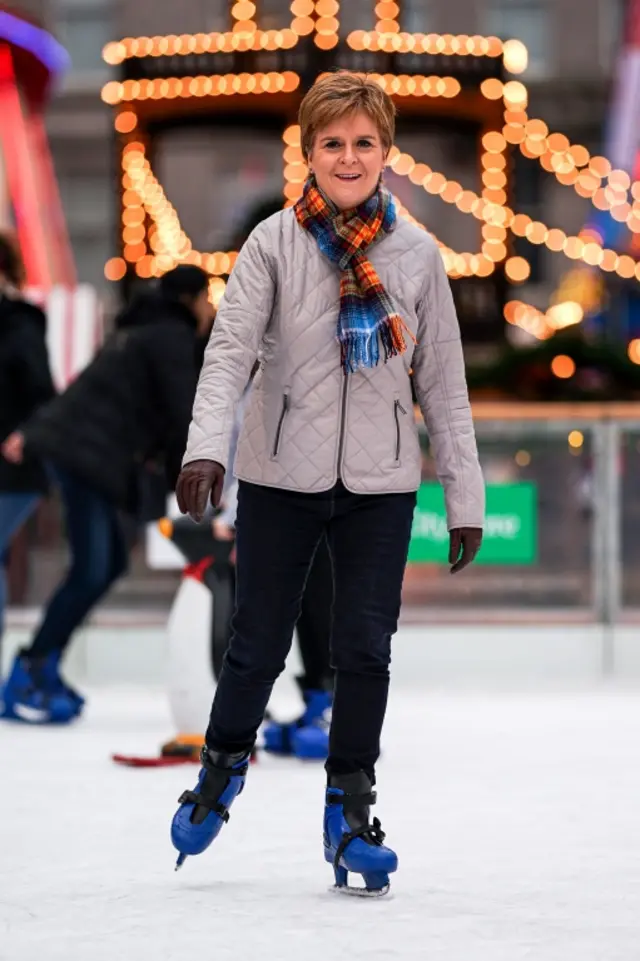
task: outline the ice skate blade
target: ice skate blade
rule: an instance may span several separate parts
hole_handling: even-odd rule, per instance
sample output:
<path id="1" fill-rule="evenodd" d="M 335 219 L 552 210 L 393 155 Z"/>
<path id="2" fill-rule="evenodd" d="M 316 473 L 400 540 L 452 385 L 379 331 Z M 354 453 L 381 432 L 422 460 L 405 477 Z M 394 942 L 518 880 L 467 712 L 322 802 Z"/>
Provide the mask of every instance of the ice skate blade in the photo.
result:
<path id="1" fill-rule="evenodd" d="M 185 853 L 180 853 L 177 859 L 174 870 L 176 872 L 180 870 L 186 860 L 188 855 L 184 854 Z"/>
<path id="2" fill-rule="evenodd" d="M 352 887 L 347 885 L 339 885 L 335 884 L 329 890 L 337 894 L 362 898 L 380 898 L 388 895 L 390 891 L 390 883 L 378 889 L 372 889 L 356 887 Z"/>

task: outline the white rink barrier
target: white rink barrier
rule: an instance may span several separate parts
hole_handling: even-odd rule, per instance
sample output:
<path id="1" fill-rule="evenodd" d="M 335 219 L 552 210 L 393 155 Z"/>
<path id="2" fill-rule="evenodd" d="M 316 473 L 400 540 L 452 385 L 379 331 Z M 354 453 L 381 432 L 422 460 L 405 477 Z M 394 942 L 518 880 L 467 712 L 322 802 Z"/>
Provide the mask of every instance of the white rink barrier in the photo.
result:
<path id="1" fill-rule="evenodd" d="M 102 343 L 104 336 L 104 320 L 102 306 L 95 288 L 85 283 L 71 288 L 59 284 L 46 292 L 32 287 L 25 291 L 25 298 L 41 307 L 47 316 L 47 344 L 52 374 L 56 388 L 62 390 L 87 366 Z"/>

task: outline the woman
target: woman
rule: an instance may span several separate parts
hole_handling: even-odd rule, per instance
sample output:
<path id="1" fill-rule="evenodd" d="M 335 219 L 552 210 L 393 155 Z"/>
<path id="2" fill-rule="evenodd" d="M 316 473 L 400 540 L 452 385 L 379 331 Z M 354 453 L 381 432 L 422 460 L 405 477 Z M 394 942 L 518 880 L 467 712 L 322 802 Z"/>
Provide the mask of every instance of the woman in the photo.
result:
<path id="1" fill-rule="evenodd" d="M 24 268 L 18 250 L 9 236 L 0 234 L 0 443 L 39 407 L 54 395 L 45 339 L 46 329 L 45 315 L 38 307 L 25 301 L 21 295 L 24 278 Z M 11 463 L 0 454 L 0 635 L 6 598 L 6 564 L 10 542 L 15 534 L 32 514 L 48 486 L 46 472 L 39 458 L 27 457 L 20 463 Z M 65 706 L 55 704 L 54 711 Z"/>
<path id="2" fill-rule="evenodd" d="M 392 198 L 380 180 L 394 137 L 394 109 L 391 99 L 372 81 L 342 71 L 320 80 L 305 96 L 299 114 L 303 152 L 311 173 L 300 202 L 259 225 L 242 249 L 219 310 L 199 381 L 187 448 L 177 488 L 180 509 L 200 519 L 208 496 L 217 504 L 223 484 L 233 413 L 257 354 L 262 359 L 238 444 L 237 589 L 232 639 L 214 699 L 197 789 L 183 794 L 171 828 L 179 862 L 206 849 L 227 819 L 229 806 L 244 787 L 248 757 L 275 679 L 283 668 L 309 567 L 322 536 L 327 536 L 333 560 L 335 587 L 332 651 L 335 681 L 324 826 L 325 857 L 334 867 L 337 888 L 347 891 L 348 872 L 364 875 L 364 894 L 385 894 L 398 859 L 385 844 L 379 821 L 369 817 L 389 680 L 390 640 L 396 629 L 420 471 L 420 447 L 411 404 L 411 369 L 446 497 L 453 574 L 470 564 L 480 546 L 484 511 L 484 490 L 467 393 L 458 323 L 444 267 L 436 243 L 417 227 L 397 218 Z"/>

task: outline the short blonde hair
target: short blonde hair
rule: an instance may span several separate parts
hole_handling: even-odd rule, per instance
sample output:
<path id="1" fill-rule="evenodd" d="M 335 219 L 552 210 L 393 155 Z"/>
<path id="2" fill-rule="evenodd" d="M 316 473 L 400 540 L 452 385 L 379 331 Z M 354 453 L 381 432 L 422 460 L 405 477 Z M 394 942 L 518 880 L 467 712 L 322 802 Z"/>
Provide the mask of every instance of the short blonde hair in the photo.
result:
<path id="1" fill-rule="evenodd" d="M 359 111 L 366 113 L 377 126 L 384 149 L 388 151 L 394 143 L 396 109 L 392 100 L 378 83 L 364 75 L 342 70 L 324 76 L 307 92 L 300 105 L 298 119 L 301 130 L 301 147 L 305 162 L 309 159 L 317 133 L 331 123 L 352 112 Z"/>

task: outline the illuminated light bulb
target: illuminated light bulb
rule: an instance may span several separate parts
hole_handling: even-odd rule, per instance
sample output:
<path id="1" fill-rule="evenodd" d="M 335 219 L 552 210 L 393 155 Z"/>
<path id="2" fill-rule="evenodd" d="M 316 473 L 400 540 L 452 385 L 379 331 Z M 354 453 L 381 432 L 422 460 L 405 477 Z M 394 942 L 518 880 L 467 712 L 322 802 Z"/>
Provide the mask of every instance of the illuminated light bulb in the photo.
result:
<path id="1" fill-rule="evenodd" d="M 440 194 L 446 185 L 446 178 L 441 173 L 435 172 L 429 177 L 428 183 L 424 184 L 425 190 L 434 195 Z"/>
<path id="2" fill-rule="evenodd" d="M 527 122 L 526 126 L 527 138 L 536 141 L 546 141 L 547 136 L 549 131 L 547 125 L 541 120 L 534 119 Z"/>
<path id="3" fill-rule="evenodd" d="M 500 80 L 495 78 L 490 78 L 483 81 L 480 86 L 481 92 L 486 99 L 493 100 L 498 100 L 503 97 L 504 85 Z"/>
<path id="4" fill-rule="evenodd" d="M 331 34 L 327 35 L 321 34 L 316 34 L 314 41 L 315 45 L 320 49 L 327 50 L 331 49 L 337 45 L 339 41 L 339 38 L 337 34 Z"/>
<path id="5" fill-rule="evenodd" d="M 504 243 L 493 243 L 485 242 L 482 246 L 482 252 L 485 257 L 494 263 L 502 262 L 507 256 L 507 249 Z"/>
<path id="6" fill-rule="evenodd" d="M 284 170 L 284 177 L 288 182 L 295 183 L 302 183 L 306 180 L 307 172 L 306 166 L 305 165 L 298 163 L 287 165 Z"/>
<path id="7" fill-rule="evenodd" d="M 319 17 L 334 17 L 338 14 L 340 7 L 339 3 L 334 0 L 316 0 L 315 9 L 316 15 Z"/>
<path id="8" fill-rule="evenodd" d="M 618 265 L 619 257 L 615 251 L 608 249 L 604 251 L 604 255 L 599 269 L 609 272 L 615 271 Z"/>
<path id="9" fill-rule="evenodd" d="M 298 18 L 309 17 L 315 12 L 315 3 L 311 0 L 293 0 L 290 6 L 290 10 L 293 16 Z"/>
<path id="10" fill-rule="evenodd" d="M 626 255 L 619 256 L 619 261 L 615 269 L 616 273 L 622 278 L 629 279 L 635 276 L 636 264 L 632 257 Z"/>
<path id="11" fill-rule="evenodd" d="M 548 231 L 546 242 L 546 246 L 551 250 L 557 252 L 564 250 L 567 242 L 567 236 L 564 231 L 557 228 L 554 228 Z"/>
<path id="12" fill-rule="evenodd" d="M 110 105 L 114 105 L 122 101 L 124 94 L 124 85 L 116 81 L 111 81 L 102 88 L 101 95 L 101 99 L 106 103 Z"/>
<path id="13" fill-rule="evenodd" d="M 528 50 L 524 43 L 516 39 L 510 39 L 505 42 L 503 46 L 503 61 L 506 70 L 513 74 L 521 74 L 527 69 L 528 63 Z"/>
<path id="14" fill-rule="evenodd" d="M 497 171 L 503 171 L 507 164 L 507 159 L 503 153 L 485 153 L 481 155 L 481 164 L 486 170 Z"/>
<path id="15" fill-rule="evenodd" d="M 315 26 L 314 21 L 309 17 L 296 17 L 291 24 L 291 29 L 299 36 L 305 36 L 313 33 Z"/>
<path id="16" fill-rule="evenodd" d="M 506 232 L 505 228 L 497 225 L 485 224 L 482 229 L 483 238 L 489 242 L 503 242 L 506 237 Z"/>
<path id="17" fill-rule="evenodd" d="M 525 129 L 522 125 L 516 124 L 507 124 L 503 129 L 502 133 L 507 143 L 514 144 L 519 144 L 524 142 L 525 138 Z"/>
<path id="18" fill-rule="evenodd" d="M 548 232 L 546 226 L 542 223 L 538 221 L 532 221 L 526 228 L 525 235 L 529 242 L 536 245 L 545 243 L 548 237 Z"/>
<path id="19" fill-rule="evenodd" d="M 131 109 L 118 113 L 114 122 L 114 128 L 120 133 L 125 134 L 134 130 L 137 125 L 137 115 Z"/>
<path id="20" fill-rule="evenodd" d="M 611 165 L 607 158 L 595 156 L 597 157 L 592 157 L 589 163 L 589 170 L 595 175 L 603 178 L 609 174 L 611 170 Z"/>
<path id="21" fill-rule="evenodd" d="M 568 238 L 565 250 L 566 255 L 574 259 L 581 259 L 593 266 L 599 265 L 603 257 L 603 251 L 596 243 L 585 243 L 578 238 Z"/>
<path id="22" fill-rule="evenodd" d="M 496 153 L 500 153 L 504 151 L 506 147 L 506 141 L 502 134 L 496 131 L 485 134 L 482 140 L 483 146 L 487 152 Z"/>
<path id="23" fill-rule="evenodd" d="M 431 174 L 431 168 L 427 165 L 423 163 L 416 163 L 412 169 L 408 173 L 409 180 L 416 185 L 422 185 L 426 177 Z"/>
<path id="24" fill-rule="evenodd" d="M 449 181 L 446 185 L 441 195 L 444 201 L 452 204 L 456 202 L 463 192 L 462 186 L 457 182 L 453 181 Z"/>
<path id="25" fill-rule="evenodd" d="M 595 192 L 592 198 L 592 203 L 599 209 L 603 211 L 608 211 L 610 208 L 610 204 L 607 199 L 605 189 L 601 188 Z"/>
<path id="26" fill-rule="evenodd" d="M 531 271 L 530 264 L 522 257 L 517 256 L 508 258 L 505 264 L 505 272 L 508 279 L 513 283 L 523 283 L 529 278 Z"/>
<path id="27" fill-rule="evenodd" d="M 628 345 L 628 349 L 627 350 L 628 356 L 632 363 L 636 364 L 640 364 L 640 339 L 632 339 Z"/>
<path id="28" fill-rule="evenodd" d="M 554 375 L 561 379 L 569 379 L 575 374 L 576 366 L 572 358 L 567 355 L 557 355 L 551 362 L 551 370 Z"/>
<path id="29" fill-rule="evenodd" d="M 354 51 L 362 51 L 366 49 L 364 39 L 365 35 L 365 31 L 361 30 L 357 30 L 349 34 L 347 38 L 347 43 Z"/>
<path id="30" fill-rule="evenodd" d="M 392 165 L 395 172 L 399 175 L 408 175 L 415 165 L 415 162 L 409 154 L 404 153 L 400 153 L 394 161 Z"/>
<path id="31" fill-rule="evenodd" d="M 104 275 L 107 280 L 114 282 L 121 280 L 125 276 L 127 268 L 125 260 L 120 257 L 113 257 L 106 262 L 104 268 Z"/>
<path id="32" fill-rule="evenodd" d="M 337 33 L 339 26 L 338 20 L 333 17 L 321 17 L 316 21 L 315 28 L 317 33 L 320 34 L 328 35 Z"/>
<path id="33" fill-rule="evenodd" d="M 124 259 L 131 263 L 135 263 L 142 259 L 146 254 L 146 247 L 144 243 L 139 243 L 131 245 L 125 245 L 123 252 Z"/>
<path id="34" fill-rule="evenodd" d="M 486 56 L 496 58 L 501 56 L 504 48 L 502 40 L 494 36 L 490 36 L 485 38 L 481 37 L 480 39 L 482 46 L 487 48 L 483 51 Z"/>
<path id="35" fill-rule="evenodd" d="M 612 170 L 608 177 L 610 186 L 622 191 L 628 191 L 631 185 L 631 179 L 628 174 L 628 173 L 622 170 Z"/>
<path id="36" fill-rule="evenodd" d="M 495 264 L 487 258 L 480 256 L 477 265 L 475 272 L 478 277 L 487 277 L 495 272 Z"/>
<path id="37" fill-rule="evenodd" d="M 511 105 L 526 105 L 528 98 L 526 87 L 519 81 L 508 81 L 504 86 L 503 95 L 505 102 Z"/>
<path id="38" fill-rule="evenodd" d="M 613 207 L 611 211 L 611 215 L 617 222 L 625 223 L 630 215 L 632 209 L 629 203 L 625 203 Z"/>
<path id="39" fill-rule="evenodd" d="M 477 201 L 477 197 L 473 191 L 466 190 L 456 199 L 456 205 L 461 212 L 466 213 L 471 213 Z"/>
<path id="40" fill-rule="evenodd" d="M 283 131 L 282 139 L 287 145 L 300 147 L 301 142 L 300 138 L 301 132 L 299 125 L 295 124 L 290 126 Z"/>

